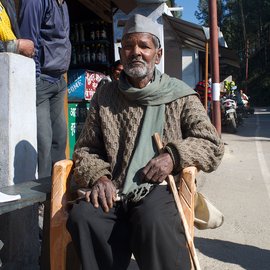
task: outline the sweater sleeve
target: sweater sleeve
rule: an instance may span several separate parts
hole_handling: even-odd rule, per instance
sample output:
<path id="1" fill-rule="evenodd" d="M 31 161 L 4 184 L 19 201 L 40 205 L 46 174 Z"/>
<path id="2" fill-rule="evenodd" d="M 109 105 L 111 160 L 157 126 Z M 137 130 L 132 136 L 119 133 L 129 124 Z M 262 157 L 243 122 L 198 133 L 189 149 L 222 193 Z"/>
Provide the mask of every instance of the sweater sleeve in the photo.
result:
<path id="1" fill-rule="evenodd" d="M 197 96 L 193 95 L 182 98 L 183 108 L 181 112 L 181 116 L 180 119 L 183 139 L 169 142 L 168 143 L 165 148 L 171 155 L 174 161 L 174 172 L 176 173 L 180 172 L 184 168 L 190 166 L 195 166 L 200 170 L 207 172 L 210 172 L 216 169 L 220 163 L 224 153 L 224 145 L 214 126 L 212 125 L 208 116 L 207 115 L 205 110 Z"/>
<path id="2" fill-rule="evenodd" d="M 73 155 L 73 159 L 75 163 L 74 176 L 75 174 L 75 180 L 80 187 L 91 187 L 100 177 L 105 175 L 111 178 L 110 165 L 107 159 L 106 150 L 105 150 L 100 122 L 98 103 L 97 102 L 98 96 L 97 91 L 91 101 L 91 105 L 89 110 L 85 125 L 75 146 L 75 150 Z"/>

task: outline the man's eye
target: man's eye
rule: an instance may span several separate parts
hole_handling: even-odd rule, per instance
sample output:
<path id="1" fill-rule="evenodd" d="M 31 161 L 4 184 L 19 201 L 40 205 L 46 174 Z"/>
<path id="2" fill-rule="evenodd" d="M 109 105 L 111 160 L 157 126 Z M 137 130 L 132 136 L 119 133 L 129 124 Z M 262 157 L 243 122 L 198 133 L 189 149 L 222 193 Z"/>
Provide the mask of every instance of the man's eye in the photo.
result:
<path id="1" fill-rule="evenodd" d="M 130 49 L 131 47 L 131 45 L 127 45 L 129 44 L 125 45 L 122 47 L 125 49 Z"/>
<path id="2" fill-rule="evenodd" d="M 140 47 L 144 49 L 150 49 L 151 48 L 147 43 L 143 43 L 139 45 L 141 46 Z"/>

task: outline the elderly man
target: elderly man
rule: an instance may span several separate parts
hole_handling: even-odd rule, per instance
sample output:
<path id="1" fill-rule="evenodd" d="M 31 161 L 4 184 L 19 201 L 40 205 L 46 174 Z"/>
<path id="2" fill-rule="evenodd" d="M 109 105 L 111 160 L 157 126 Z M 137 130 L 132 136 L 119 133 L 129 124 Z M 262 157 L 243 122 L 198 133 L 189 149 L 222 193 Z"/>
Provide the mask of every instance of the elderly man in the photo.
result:
<path id="1" fill-rule="evenodd" d="M 169 174 L 177 175 L 186 166 L 195 166 L 201 170 L 209 172 L 215 169 L 219 164 L 223 155 L 224 147 L 215 129 L 210 122 L 202 105 L 195 92 L 182 81 L 160 73 L 154 66 L 160 62 L 162 52 L 157 24 L 142 15 L 134 15 L 126 22 L 121 43 L 120 56 L 124 69 L 119 80 L 105 85 L 98 89 L 91 102 L 91 106 L 85 126 L 77 143 L 74 155 L 76 181 L 82 187 L 90 188 L 84 199 L 73 205 L 67 224 L 81 261 L 83 270 L 104 269 L 127 269 L 133 252 L 140 269 L 151 270 L 190 269 L 190 261 L 183 228 L 172 194 L 167 185 L 161 184 Z M 165 151 L 160 155 L 152 142 L 152 136 L 156 131 L 161 135 Z"/>

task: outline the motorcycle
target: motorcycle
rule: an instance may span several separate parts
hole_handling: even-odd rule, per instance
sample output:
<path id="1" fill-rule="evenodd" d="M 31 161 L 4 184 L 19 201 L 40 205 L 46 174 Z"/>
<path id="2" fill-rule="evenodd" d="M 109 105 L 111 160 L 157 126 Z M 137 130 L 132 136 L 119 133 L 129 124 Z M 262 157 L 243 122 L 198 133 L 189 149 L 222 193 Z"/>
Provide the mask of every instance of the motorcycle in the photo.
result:
<path id="1" fill-rule="evenodd" d="M 236 133 L 239 119 L 237 117 L 237 111 L 236 113 L 237 106 L 236 102 L 234 99 L 227 96 L 225 96 L 221 98 L 221 114 L 222 126 L 226 127 L 229 133 Z"/>

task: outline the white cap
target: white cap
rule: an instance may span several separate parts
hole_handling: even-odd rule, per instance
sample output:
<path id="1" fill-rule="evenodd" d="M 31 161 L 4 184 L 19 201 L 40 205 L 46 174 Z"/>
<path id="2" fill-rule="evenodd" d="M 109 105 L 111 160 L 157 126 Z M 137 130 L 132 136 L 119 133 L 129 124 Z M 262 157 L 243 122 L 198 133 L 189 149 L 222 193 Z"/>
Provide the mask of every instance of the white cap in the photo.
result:
<path id="1" fill-rule="evenodd" d="M 123 34 L 122 39 L 126 34 L 137 33 L 149 33 L 155 36 L 160 40 L 159 25 L 151 19 L 142 15 L 138 14 L 134 14 L 136 15 L 131 16 L 126 23 L 123 32 Z"/>

